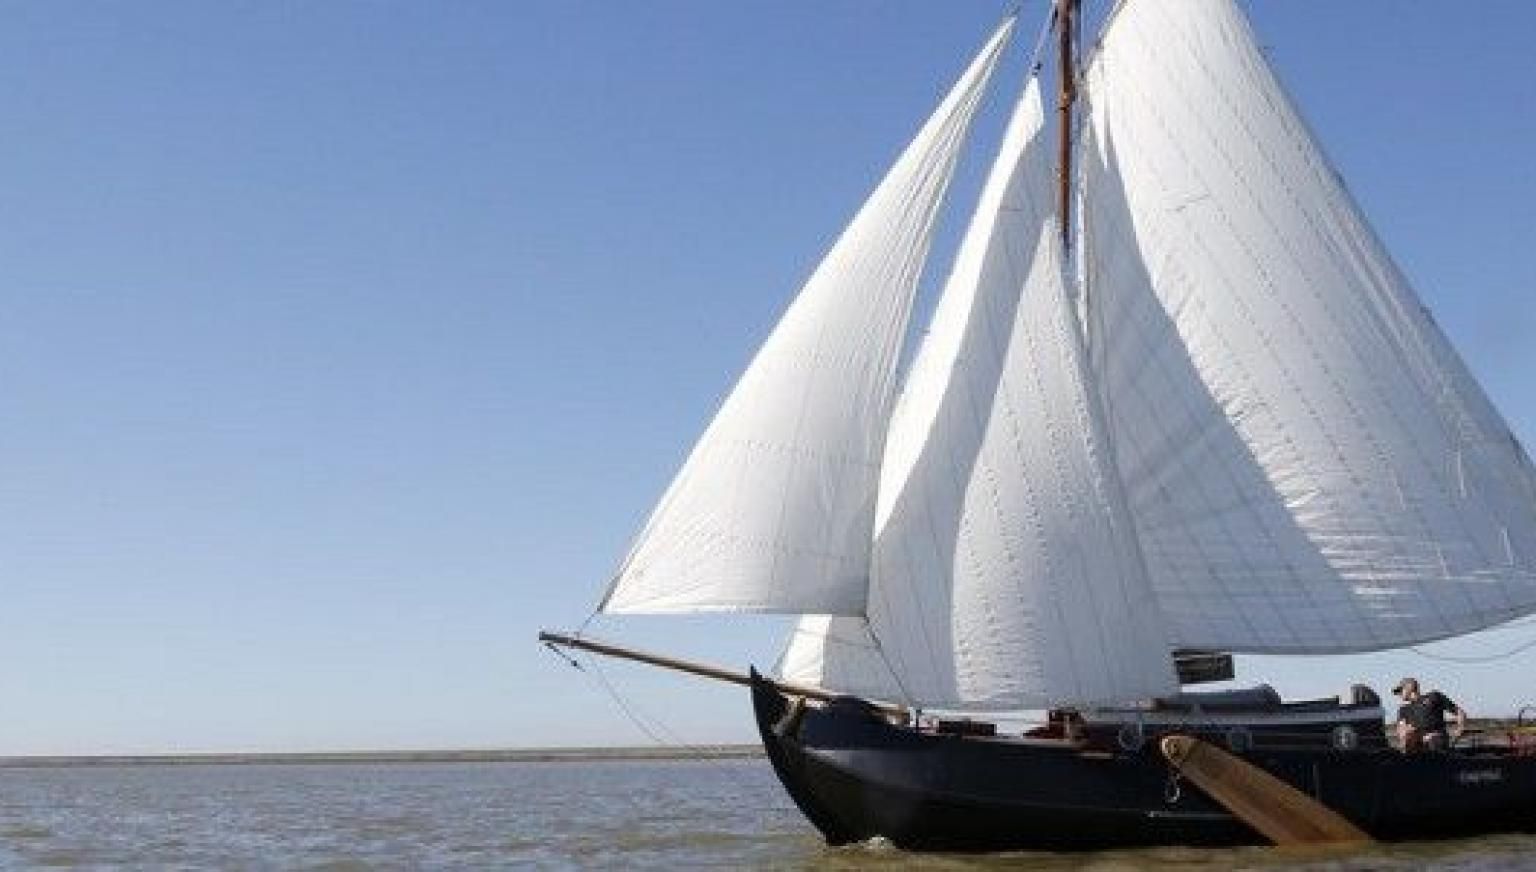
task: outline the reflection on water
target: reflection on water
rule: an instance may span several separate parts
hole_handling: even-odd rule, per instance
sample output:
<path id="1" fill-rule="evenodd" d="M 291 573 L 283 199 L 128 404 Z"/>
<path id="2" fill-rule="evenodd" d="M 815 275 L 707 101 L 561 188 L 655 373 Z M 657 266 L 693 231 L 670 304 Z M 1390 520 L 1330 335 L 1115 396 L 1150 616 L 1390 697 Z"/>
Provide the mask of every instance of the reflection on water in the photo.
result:
<path id="1" fill-rule="evenodd" d="M 1233 869 L 1309 868 L 1339 870 L 1444 868 L 1468 870 L 1536 868 L 1536 836 L 1505 836 L 1447 843 L 1384 846 L 1353 852 L 1288 852 L 1258 848 L 1231 850 L 1162 849 L 1077 855 L 1030 853 L 982 856 L 908 855 L 879 843 L 828 849 L 789 802 L 764 760 L 721 762 L 594 762 L 552 763 L 92 767 L 0 770 L 0 866 L 197 868 L 260 867 L 345 869 L 432 868 L 672 868 L 738 867 L 776 869 Z"/>

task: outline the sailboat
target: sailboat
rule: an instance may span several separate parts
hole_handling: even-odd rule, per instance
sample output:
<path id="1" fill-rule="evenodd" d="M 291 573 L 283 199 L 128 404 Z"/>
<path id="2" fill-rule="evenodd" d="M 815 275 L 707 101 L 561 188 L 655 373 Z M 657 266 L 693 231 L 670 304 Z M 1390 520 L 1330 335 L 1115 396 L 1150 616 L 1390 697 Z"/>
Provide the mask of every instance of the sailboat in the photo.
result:
<path id="1" fill-rule="evenodd" d="M 1218 845 L 1263 841 L 1264 795 L 1244 807 L 1222 784 L 1204 780 L 1168 739 L 1193 740 L 1226 755 L 1239 782 L 1250 774 L 1374 838 L 1426 838 L 1536 828 L 1536 758 L 1522 741 L 1409 755 L 1391 746 L 1379 696 L 1360 686 L 1337 698 L 1284 702 L 1270 689 L 1197 693 L 1182 685 L 1231 675 L 1231 653 L 1322 654 L 1385 650 L 1474 632 L 1536 611 L 1536 468 L 1378 240 L 1271 69 L 1235 0 L 1120 0 L 1084 54 L 1078 0 L 1056 0 L 1046 31 L 1060 61 L 1052 126 L 1035 58 L 924 337 L 902 373 L 914 296 L 958 153 L 1016 21 L 1003 21 L 837 240 L 751 362 L 644 526 L 600 603 L 606 613 L 769 613 L 801 616 L 775 675 L 739 675 L 564 634 L 540 634 L 546 642 L 658 663 L 748 684 L 765 751 L 793 801 L 832 844 L 879 837 L 913 849 L 1095 848 L 1124 845 Z M 984 713 L 1049 710 L 1046 726 L 1010 736 Z"/>

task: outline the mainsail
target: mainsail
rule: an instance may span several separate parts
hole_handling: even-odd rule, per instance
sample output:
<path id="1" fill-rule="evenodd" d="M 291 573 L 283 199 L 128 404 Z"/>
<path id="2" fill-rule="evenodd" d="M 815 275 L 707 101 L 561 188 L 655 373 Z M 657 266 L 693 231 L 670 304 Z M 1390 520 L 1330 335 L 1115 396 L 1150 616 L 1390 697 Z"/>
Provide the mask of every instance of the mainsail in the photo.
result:
<path id="1" fill-rule="evenodd" d="M 1122 3 L 1086 76 L 1091 113 L 1085 182 L 1088 302 L 1095 374 L 1143 551 L 1173 644 L 1251 652 L 1338 652 L 1389 648 L 1476 630 L 1536 608 L 1536 504 L 1531 463 L 1374 236 L 1259 51 L 1247 23 L 1231 0 Z"/>
<path id="2" fill-rule="evenodd" d="M 937 213 L 970 121 L 1015 22 L 1011 17 L 1001 25 L 836 242 L 764 344 L 688 458 L 627 556 L 601 608 L 610 612 L 692 612 L 715 611 L 863 614 L 876 486 L 902 341 Z"/>

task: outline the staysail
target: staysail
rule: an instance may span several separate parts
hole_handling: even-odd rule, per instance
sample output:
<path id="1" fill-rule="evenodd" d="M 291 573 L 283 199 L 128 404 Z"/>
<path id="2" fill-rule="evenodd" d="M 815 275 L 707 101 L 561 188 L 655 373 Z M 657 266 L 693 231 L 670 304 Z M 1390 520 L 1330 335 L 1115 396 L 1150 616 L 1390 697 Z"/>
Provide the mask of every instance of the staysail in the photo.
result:
<path id="1" fill-rule="evenodd" d="M 788 682 L 826 688 L 871 699 L 910 702 L 870 631 L 867 619 L 862 617 L 806 615 L 796 621 L 774 670 L 775 675 Z"/>
<path id="2" fill-rule="evenodd" d="M 895 374 L 915 289 L 928 249 L 935 218 L 972 116 L 1015 22 L 1011 17 L 1001 25 L 836 242 L 764 344 L 688 458 L 625 559 L 601 607 L 608 612 L 692 612 L 715 611 L 863 614 L 878 470 L 895 384 Z"/>
<path id="3" fill-rule="evenodd" d="M 1231 0 L 1121 3 L 1087 74 L 1091 113 L 1085 184 L 1088 305 L 1094 374 L 1153 586 L 1175 644 L 1250 652 L 1340 652 L 1401 646 L 1483 628 L 1536 609 L 1536 488 L 1530 461 L 1382 248 L 1296 112 Z"/>
<path id="4" fill-rule="evenodd" d="M 906 388 L 886 456 L 868 608 L 869 636 L 850 618 L 826 623 L 804 622 L 783 663 L 828 686 L 886 695 L 894 681 L 902 698 L 927 706 L 998 708 L 1134 699 L 1170 692 L 1176 687 L 1165 638 L 1086 377 L 1080 333 L 1067 296 L 1058 234 L 1052 214 L 1052 170 L 1038 83 L 1032 79 L 1016 110 Z"/>

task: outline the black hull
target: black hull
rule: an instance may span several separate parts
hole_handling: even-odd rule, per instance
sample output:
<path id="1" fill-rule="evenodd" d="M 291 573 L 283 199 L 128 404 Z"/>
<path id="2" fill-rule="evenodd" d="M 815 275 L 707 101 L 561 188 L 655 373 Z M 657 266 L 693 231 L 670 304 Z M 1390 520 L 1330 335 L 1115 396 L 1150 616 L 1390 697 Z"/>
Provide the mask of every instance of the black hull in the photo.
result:
<path id="1" fill-rule="evenodd" d="M 975 851 L 1032 849 L 1073 850 L 1169 845 L 1222 846 L 1265 843 L 1259 835 L 1191 785 L 1176 778 L 1151 741 L 1139 750 L 1085 751 L 1065 744 L 938 735 L 888 723 L 853 700 L 798 711 L 772 683 L 755 675 L 752 691 L 757 722 L 769 759 L 792 799 L 832 845 L 882 837 L 905 849 Z M 1483 753 L 1402 754 L 1391 750 L 1261 749 L 1245 758 L 1329 806 L 1380 840 L 1445 838 L 1536 830 L 1536 757 Z"/>

